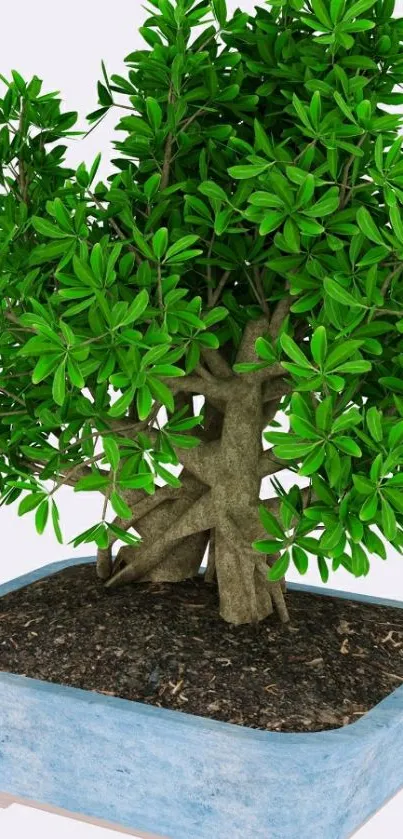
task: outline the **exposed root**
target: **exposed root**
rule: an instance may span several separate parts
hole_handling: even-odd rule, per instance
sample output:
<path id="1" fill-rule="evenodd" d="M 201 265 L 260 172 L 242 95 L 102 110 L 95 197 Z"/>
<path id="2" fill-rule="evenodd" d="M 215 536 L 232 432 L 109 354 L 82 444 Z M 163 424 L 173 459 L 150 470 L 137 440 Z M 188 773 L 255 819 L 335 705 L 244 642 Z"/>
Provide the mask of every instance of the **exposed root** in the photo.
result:
<path id="1" fill-rule="evenodd" d="M 135 550 L 135 560 L 108 579 L 105 584 L 106 587 L 112 587 L 144 578 L 150 574 L 164 559 L 167 554 L 172 551 L 175 543 L 179 540 L 210 529 L 214 524 L 214 513 L 211 496 L 208 492 L 190 506 L 181 516 L 168 527 L 167 531 L 153 541 L 144 546 L 144 550 Z"/>

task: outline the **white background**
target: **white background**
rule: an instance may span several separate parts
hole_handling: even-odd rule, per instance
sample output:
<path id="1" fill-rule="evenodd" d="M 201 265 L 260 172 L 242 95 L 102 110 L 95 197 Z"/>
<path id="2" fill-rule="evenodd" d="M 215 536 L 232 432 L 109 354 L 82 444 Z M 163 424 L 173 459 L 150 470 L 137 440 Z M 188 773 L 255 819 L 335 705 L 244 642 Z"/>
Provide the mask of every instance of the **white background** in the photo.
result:
<path id="1" fill-rule="evenodd" d="M 142 7 L 128 0 L 114 0 L 113 6 L 89 0 L 69 0 L 65 7 L 59 7 L 49 0 L 20 0 L 17 19 L 16 7 L 7 3 L 2 10 L 2 36 L 0 73 L 10 79 L 12 69 L 17 69 L 28 82 L 35 73 L 43 80 L 42 93 L 58 90 L 63 101 L 62 110 L 76 110 L 80 114 L 75 130 L 89 130 L 84 116 L 98 107 L 96 85 L 101 78 L 101 58 L 105 61 L 108 74 L 126 75 L 127 71 L 123 59 L 130 52 L 145 45 L 137 31 L 146 14 Z M 74 549 L 66 543 L 74 536 L 100 519 L 102 500 L 98 494 L 75 494 L 71 488 L 62 487 L 57 494 L 65 545 L 58 545 L 50 524 L 42 537 L 36 534 L 32 514 L 17 518 L 17 505 L 0 508 L 1 555 L 0 562 L 0 583 L 59 559 L 94 554 L 91 544 Z M 113 170 L 110 159 L 121 155 L 112 148 L 112 140 L 122 140 L 125 134 L 113 130 L 123 114 L 122 109 L 113 108 L 98 128 L 85 139 L 73 138 L 67 141 L 66 165 L 76 166 L 83 160 L 89 169 L 96 154 L 102 151 L 102 160 L 95 180 L 105 179 Z M 368 577 L 358 581 L 342 570 L 330 576 L 328 585 L 333 588 L 370 593 L 380 596 L 403 600 L 403 559 L 391 550 L 386 563 L 374 556 Z M 357 839 L 374 839 L 380 835 L 399 836 L 397 824 L 403 815 L 403 793 L 356 835 Z M 287 579 L 322 585 L 316 569 L 312 566 L 304 578 L 291 570 Z M 244 10 L 253 10 L 254 0 L 226 0 L 231 11 L 239 6 Z M 396 15 L 402 12 L 403 0 L 397 0 Z M 77 829 L 72 822 L 71 837 Z M 126 102 L 124 98 L 116 96 L 117 101 Z M 0 82 L 3 96 L 5 89 L 4 84 Z M 270 494 L 266 485 L 264 495 Z"/>

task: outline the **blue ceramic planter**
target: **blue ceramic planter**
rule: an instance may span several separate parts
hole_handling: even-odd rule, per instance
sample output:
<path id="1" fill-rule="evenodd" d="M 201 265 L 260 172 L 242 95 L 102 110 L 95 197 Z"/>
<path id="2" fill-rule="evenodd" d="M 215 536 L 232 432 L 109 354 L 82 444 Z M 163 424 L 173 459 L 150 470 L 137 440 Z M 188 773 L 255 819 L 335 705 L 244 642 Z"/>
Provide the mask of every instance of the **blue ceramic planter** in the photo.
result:
<path id="1" fill-rule="evenodd" d="M 0 790 L 171 839 L 346 839 L 403 786 L 403 685 L 355 723 L 343 728 L 326 732 L 293 734 L 258 731 L 77 689 L 5 673 L 0 675 Z M 0 586 L 1 596 L 73 564 L 94 562 L 94 557 L 55 563 Z M 401 603 L 349 595 L 344 596 L 402 607 Z M 289 587 L 316 591 L 306 585 Z M 344 595 L 326 590 L 326 594 Z"/>

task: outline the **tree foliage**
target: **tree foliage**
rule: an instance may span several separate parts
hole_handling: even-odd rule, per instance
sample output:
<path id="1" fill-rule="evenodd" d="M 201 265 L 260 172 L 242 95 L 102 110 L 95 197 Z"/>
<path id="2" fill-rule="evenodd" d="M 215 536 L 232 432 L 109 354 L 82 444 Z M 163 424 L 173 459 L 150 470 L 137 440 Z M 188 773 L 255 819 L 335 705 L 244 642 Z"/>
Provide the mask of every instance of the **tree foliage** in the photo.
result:
<path id="1" fill-rule="evenodd" d="M 132 516 L 126 492 L 139 489 L 151 497 L 160 478 L 174 489 L 181 483 L 166 467 L 181 462 L 186 450 L 197 446 L 204 419 L 179 406 L 176 395 L 183 390 L 219 400 L 221 384 L 203 364 L 213 353 L 238 377 L 252 378 L 274 370 L 285 386 L 278 405 L 289 419 L 290 431 L 279 430 L 274 420 L 264 436 L 279 467 L 302 477 L 307 489 L 284 489 L 281 476 L 271 478 L 278 502 L 275 512 L 262 504 L 260 514 L 268 538 L 255 541 L 255 551 L 279 557 L 269 571 L 272 581 L 283 577 L 291 561 L 302 575 L 308 567 L 308 553 L 316 556 L 323 581 L 340 565 L 356 576 L 368 573 L 370 554 L 387 555 L 377 531 L 399 552 L 403 544 L 403 166 L 401 116 L 386 109 L 403 103 L 403 20 L 393 18 L 393 0 L 279 0 L 252 13 L 238 11 L 229 18 L 224 0 L 150 0 L 148 16 L 140 30 L 146 46 L 126 56 L 127 76 L 109 75 L 103 62 L 97 109 L 87 117 L 94 129 L 112 107 L 125 109 L 116 127 L 126 137 L 116 143 L 115 175 L 96 183 L 100 154 L 90 167 L 64 168 L 65 139 L 75 135 L 76 112 L 61 113 L 57 92 L 41 94 L 42 82 L 36 76 L 28 83 L 14 70 L 0 102 L 0 319 L 0 490 L 3 505 L 19 501 L 19 514 L 34 512 L 37 531 L 42 533 L 50 517 L 58 540 L 62 540 L 55 494 L 62 483 L 72 483 L 77 491 L 102 491 L 121 523 L 102 515 L 100 521 L 73 541 L 107 546 L 111 536 L 136 545 L 137 540 L 122 524 Z M 237 352 L 248 323 L 266 317 L 252 360 L 237 362 Z M 156 427 L 155 412 L 164 405 L 169 421 Z M 273 338 L 273 314 L 282 315 Z"/>

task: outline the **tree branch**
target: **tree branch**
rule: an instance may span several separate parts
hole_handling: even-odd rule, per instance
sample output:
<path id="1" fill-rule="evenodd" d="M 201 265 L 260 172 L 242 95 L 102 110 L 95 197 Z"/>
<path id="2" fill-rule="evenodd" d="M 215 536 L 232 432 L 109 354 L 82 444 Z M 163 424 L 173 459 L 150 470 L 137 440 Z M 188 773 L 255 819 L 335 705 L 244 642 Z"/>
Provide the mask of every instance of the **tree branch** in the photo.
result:
<path id="1" fill-rule="evenodd" d="M 183 377 L 166 378 L 162 380 L 169 387 L 174 394 L 180 392 L 190 393 L 204 396 L 210 399 L 217 399 L 221 401 L 231 398 L 233 391 L 231 387 L 232 383 L 230 379 L 217 379 L 214 377 L 207 379 L 197 375 L 191 375 Z"/>
<path id="2" fill-rule="evenodd" d="M 350 171 L 353 164 L 356 158 L 356 155 L 351 155 L 348 159 L 346 164 L 343 170 L 341 188 L 340 193 L 339 208 L 340 210 L 344 209 L 349 200 L 349 194 L 346 194 L 348 189 L 348 180 Z M 364 142 L 367 136 L 367 132 L 365 132 L 360 138 L 357 143 L 357 148 L 360 148 Z"/>
<path id="3" fill-rule="evenodd" d="M 288 295 L 278 302 L 274 310 L 270 320 L 269 331 L 269 335 L 273 340 L 277 338 L 284 319 L 288 314 L 293 301 L 292 296 Z"/>
<path id="4" fill-rule="evenodd" d="M 289 379 L 286 379 L 286 371 L 279 365 L 273 365 L 273 367 L 269 368 L 269 374 L 271 371 L 271 376 L 268 377 L 263 386 L 263 403 L 274 402 L 274 400 L 279 401 L 285 395 L 293 391 L 293 386 Z M 278 368 L 278 372 L 275 374 L 273 370 L 274 367 Z"/>
<path id="5" fill-rule="evenodd" d="M 221 296 L 223 290 L 230 275 L 231 271 L 227 270 L 222 276 L 217 287 L 211 296 L 211 299 L 208 305 L 211 309 L 217 304 Z"/>
<path id="6" fill-rule="evenodd" d="M 218 378 L 230 378 L 234 376 L 234 374 L 230 366 L 220 351 L 221 350 L 209 349 L 206 348 L 201 351 L 201 358 L 206 362 L 214 376 Z"/>
<path id="7" fill-rule="evenodd" d="M 255 351 L 255 345 L 257 338 L 261 337 L 264 332 L 267 332 L 269 324 L 269 320 L 266 315 L 255 320 L 250 321 L 246 324 L 239 349 L 236 358 L 236 363 L 249 363 L 258 361 Z"/>
<path id="8" fill-rule="evenodd" d="M 119 227 L 113 218 L 109 217 L 106 219 L 110 225 L 115 231 L 121 240 L 124 240 L 128 246 L 128 249 L 134 254 L 137 265 L 141 265 L 142 261 L 135 247 L 131 244 L 127 242 L 127 237 Z M 91 199 L 101 211 L 106 212 L 107 211 L 93 193 L 87 187 L 87 191 Z"/>
<path id="9" fill-rule="evenodd" d="M 271 449 L 264 451 L 261 457 L 259 464 L 259 475 L 262 479 L 265 477 L 283 470 L 283 469 L 288 468 L 289 464 L 288 461 L 282 461 L 274 456 Z"/>
<path id="10" fill-rule="evenodd" d="M 169 132 L 167 136 L 165 147 L 163 164 L 162 169 L 162 173 L 160 185 L 160 191 L 164 190 L 169 184 L 170 170 L 172 154 L 173 140 L 173 133 Z M 168 94 L 168 106 L 174 102 L 174 96 L 172 83 L 171 83 Z"/>

